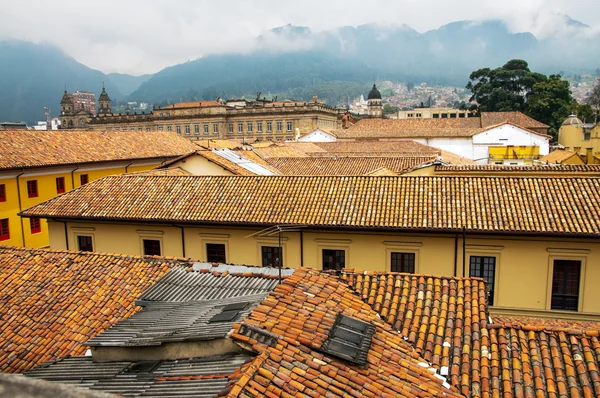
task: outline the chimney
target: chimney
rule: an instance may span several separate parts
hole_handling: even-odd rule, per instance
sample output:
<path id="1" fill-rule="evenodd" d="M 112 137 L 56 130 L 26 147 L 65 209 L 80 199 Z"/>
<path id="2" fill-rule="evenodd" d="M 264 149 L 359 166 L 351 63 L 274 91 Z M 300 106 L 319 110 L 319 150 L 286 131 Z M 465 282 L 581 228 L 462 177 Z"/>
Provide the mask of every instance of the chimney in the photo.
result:
<path id="1" fill-rule="evenodd" d="M 589 164 L 594 164 L 593 152 L 593 148 L 586 148 L 586 163 Z"/>
<path id="2" fill-rule="evenodd" d="M 581 147 L 577 146 L 574 147 L 574 152 L 578 154 L 578 155 L 581 154 Z"/>

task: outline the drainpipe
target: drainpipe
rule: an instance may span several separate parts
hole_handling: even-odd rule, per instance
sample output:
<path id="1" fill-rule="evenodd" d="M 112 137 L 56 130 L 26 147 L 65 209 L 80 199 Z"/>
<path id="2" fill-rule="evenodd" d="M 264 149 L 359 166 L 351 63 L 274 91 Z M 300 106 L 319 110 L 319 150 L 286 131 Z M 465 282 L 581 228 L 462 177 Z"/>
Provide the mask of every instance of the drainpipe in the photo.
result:
<path id="1" fill-rule="evenodd" d="M 69 246 L 68 235 L 67 221 L 64 221 L 64 230 L 65 236 L 66 250 L 69 250 Z"/>
<path id="2" fill-rule="evenodd" d="M 303 232 L 301 229 L 300 234 L 300 263 L 301 267 L 304 267 L 304 263 L 303 248 Z"/>
<path id="3" fill-rule="evenodd" d="M 74 180 L 74 172 L 79 169 L 79 165 L 77 165 L 76 168 L 71 171 L 72 186 L 72 190 L 75 189 Z"/>
<path id="4" fill-rule="evenodd" d="M 175 227 L 180 229 L 181 233 L 181 239 L 182 253 L 182 257 L 185 258 L 186 258 L 186 251 L 185 242 L 184 231 L 184 227 L 176 225 L 172 225 Z"/>
<path id="5" fill-rule="evenodd" d="M 18 198 L 19 212 L 20 214 L 22 211 L 22 205 L 20 189 L 19 181 L 19 177 L 23 175 L 26 172 L 22 168 L 22 172 L 16 176 L 17 194 Z M 23 217 L 19 216 L 20 223 L 21 229 L 22 242 L 24 247 L 26 247 L 25 237 L 24 230 L 23 221 Z"/>
<path id="6" fill-rule="evenodd" d="M 464 225 L 463 228 L 463 270 L 463 277 L 467 276 L 466 275 L 466 229 Z"/>
<path id="7" fill-rule="evenodd" d="M 456 278 L 457 274 L 457 264 L 458 246 L 458 235 L 455 235 L 454 244 L 454 272 L 453 274 Z"/>
<path id="8" fill-rule="evenodd" d="M 128 173 L 128 167 L 130 167 L 133 163 L 133 161 L 129 161 L 131 162 L 125 167 L 125 173 Z"/>

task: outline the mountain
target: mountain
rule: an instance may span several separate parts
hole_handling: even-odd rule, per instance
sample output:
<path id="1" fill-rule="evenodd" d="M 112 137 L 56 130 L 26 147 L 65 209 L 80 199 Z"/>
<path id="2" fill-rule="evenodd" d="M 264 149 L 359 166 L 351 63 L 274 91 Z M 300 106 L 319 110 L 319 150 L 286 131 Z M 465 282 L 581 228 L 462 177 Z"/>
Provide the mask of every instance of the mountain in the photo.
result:
<path id="1" fill-rule="evenodd" d="M 66 84 L 67 91 L 81 90 L 95 92 L 98 98 L 101 91 L 103 82 L 112 99 L 118 98 L 123 99 L 126 95 L 120 90 L 121 85 L 127 94 L 137 87 L 131 83 L 137 78 L 130 79 L 123 75 L 118 77 L 108 76 L 100 71 L 92 69 L 78 62 L 58 48 L 51 45 L 9 40 L 11 41 L 0 41 L 0 121 L 25 121 L 29 124 L 34 124 L 39 120 L 44 120 L 44 107 L 50 107 L 52 117 L 58 116 L 60 112 L 60 100 Z"/>
<path id="2" fill-rule="evenodd" d="M 148 74 L 137 76 L 132 76 L 127 74 L 115 73 L 111 73 L 106 75 L 108 79 L 112 84 L 116 86 L 122 95 L 127 96 L 134 92 L 138 88 L 146 81 L 150 79 L 152 75 Z"/>

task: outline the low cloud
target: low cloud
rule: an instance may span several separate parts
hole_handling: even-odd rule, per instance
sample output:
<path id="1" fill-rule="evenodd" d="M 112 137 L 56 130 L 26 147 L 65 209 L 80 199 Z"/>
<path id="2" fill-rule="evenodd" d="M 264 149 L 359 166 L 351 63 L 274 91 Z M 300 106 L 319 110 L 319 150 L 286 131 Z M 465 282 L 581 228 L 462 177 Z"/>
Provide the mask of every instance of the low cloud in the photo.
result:
<path id="1" fill-rule="evenodd" d="M 503 19 L 514 32 L 530 31 L 539 38 L 572 32 L 573 28 L 563 19 L 565 14 L 590 26 L 589 33 L 597 33 L 599 28 L 600 10 L 596 0 L 584 0 L 568 2 L 561 0 L 506 0 L 502 2 L 473 0 L 441 1 L 406 0 L 402 1 L 374 0 L 368 2 L 352 0 L 308 0 L 301 2 L 276 2 L 269 0 L 217 2 L 212 1 L 180 0 L 174 2 L 166 0 L 140 0 L 91 2 L 76 0 L 22 0 L 18 1 L 0 0 L 0 15 L 4 16 L 0 29 L 0 39 L 16 39 L 48 42 L 59 47 L 82 63 L 105 72 L 120 72 L 133 74 L 152 73 L 170 65 L 195 59 L 207 54 L 227 52 L 247 52 L 257 48 L 285 51 L 293 49 L 306 49 L 316 44 L 313 37 L 298 35 L 274 35 L 269 29 L 289 24 L 309 27 L 314 33 L 346 25 L 354 26 L 369 23 L 391 26 L 407 25 L 421 32 L 432 29 L 453 21 L 466 20 Z"/>

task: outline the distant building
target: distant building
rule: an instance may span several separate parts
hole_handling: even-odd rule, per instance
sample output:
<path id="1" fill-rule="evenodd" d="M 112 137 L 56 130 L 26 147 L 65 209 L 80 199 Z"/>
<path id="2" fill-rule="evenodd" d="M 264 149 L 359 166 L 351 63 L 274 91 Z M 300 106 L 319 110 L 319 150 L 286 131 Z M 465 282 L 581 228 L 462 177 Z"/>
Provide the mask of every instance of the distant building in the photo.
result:
<path id="1" fill-rule="evenodd" d="M 382 97 L 380 93 L 375 84 L 373 84 L 372 90 L 368 93 L 368 97 L 367 101 L 368 105 L 368 112 L 369 116 L 374 117 L 383 117 Z"/>
<path id="2" fill-rule="evenodd" d="M 452 108 L 434 108 L 421 107 L 408 110 L 399 110 L 397 117 L 399 119 L 424 118 L 467 118 L 471 115 L 470 111 Z"/>
<path id="3" fill-rule="evenodd" d="M 71 94 L 65 90 L 61 100 L 61 128 L 65 129 L 76 128 L 86 128 L 89 120 L 96 116 L 96 102 L 95 93 L 78 90 Z M 104 87 L 103 89 L 103 94 L 105 94 Z"/>
<path id="4" fill-rule="evenodd" d="M 28 125 L 24 122 L 0 122 L 0 130 L 26 130 Z"/>
<path id="5" fill-rule="evenodd" d="M 562 124 L 559 130 L 558 137 L 558 141 L 561 146 L 576 153 L 576 154 L 581 155 L 587 164 L 600 164 L 600 125 L 591 123 L 584 123 L 574 115 L 570 115 Z"/>

